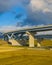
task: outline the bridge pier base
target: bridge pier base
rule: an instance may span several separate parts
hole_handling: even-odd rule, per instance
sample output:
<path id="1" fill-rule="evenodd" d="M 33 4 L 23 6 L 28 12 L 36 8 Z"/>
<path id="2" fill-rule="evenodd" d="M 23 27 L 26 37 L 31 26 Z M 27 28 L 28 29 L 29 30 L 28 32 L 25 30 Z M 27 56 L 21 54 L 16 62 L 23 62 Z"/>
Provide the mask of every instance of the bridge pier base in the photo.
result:
<path id="1" fill-rule="evenodd" d="M 37 43 L 37 47 L 41 47 L 41 44 L 39 43 Z"/>
<path id="2" fill-rule="evenodd" d="M 14 46 L 22 46 L 19 41 L 18 41 L 14 39 L 9 39 L 9 43 L 10 43 Z"/>

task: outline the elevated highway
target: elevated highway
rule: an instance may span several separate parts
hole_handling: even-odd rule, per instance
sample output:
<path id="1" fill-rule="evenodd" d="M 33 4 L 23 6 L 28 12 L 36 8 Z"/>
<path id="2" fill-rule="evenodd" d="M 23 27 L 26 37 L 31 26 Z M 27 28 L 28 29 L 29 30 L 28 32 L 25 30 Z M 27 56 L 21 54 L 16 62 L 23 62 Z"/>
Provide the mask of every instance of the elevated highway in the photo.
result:
<path id="1" fill-rule="evenodd" d="M 29 47 L 34 47 L 34 43 L 35 37 L 34 36 L 37 32 L 46 31 L 51 31 L 52 29 L 52 25 L 47 25 L 43 26 L 36 26 L 29 28 L 25 28 L 18 30 L 11 31 L 5 32 L 4 33 L 4 39 L 12 43 L 13 46 L 13 44 L 16 45 L 16 43 L 11 42 L 12 38 L 14 42 L 16 39 L 16 38 L 20 36 L 21 40 L 24 41 L 23 39 L 23 35 L 26 34 L 28 35 L 29 39 Z M 16 41 L 18 46 L 19 44 L 20 46 L 21 41 L 20 43 L 20 40 L 18 40 Z M 37 47 L 40 47 L 41 45 L 39 41 L 37 44 Z M 24 43 L 23 41 L 21 45 L 25 44 L 25 41 Z"/>
<path id="2" fill-rule="evenodd" d="M 43 31 L 47 31 L 52 30 L 52 25 L 45 25 L 43 26 L 33 26 L 29 28 L 23 28 L 22 30 L 22 28 L 18 30 L 18 29 L 11 31 L 13 30 L 4 32 L 6 34 L 10 33 L 21 32 L 32 31 L 38 32 Z"/>

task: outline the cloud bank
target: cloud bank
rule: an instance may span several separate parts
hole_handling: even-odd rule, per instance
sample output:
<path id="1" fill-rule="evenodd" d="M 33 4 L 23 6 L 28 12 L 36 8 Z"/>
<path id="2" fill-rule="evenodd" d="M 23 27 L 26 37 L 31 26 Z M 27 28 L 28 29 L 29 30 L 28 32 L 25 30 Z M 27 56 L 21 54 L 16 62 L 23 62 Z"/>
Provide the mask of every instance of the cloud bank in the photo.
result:
<path id="1" fill-rule="evenodd" d="M 3 12 L 9 10 L 13 7 L 16 6 L 20 6 L 25 8 L 23 9 L 26 9 L 27 13 L 28 17 L 27 15 L 27 20 L 25 21 L 24 22 L 28 24 L 30 23 L 30 26 L 32 24 L 36 25 L 41 24 L 52 24 L 52 0 L 0 0 L 0 12 Z M 22 22 L 22 24 L 23 24 L 23 23 Z"/>
<path id="2" fill-rule="evenodd" d="M 19 6 L 24 7 L 24 8 L 27 12 L 27 19 L 23 20 L 23 22 L 17 22 L 17 26 L 19 23 L 21 27 L 21 25 L 24 26 L 28 25 L 31 26 L 36 25 L 40 25 L 44 24 L 42 25 L 52 24 L 52 0 L 0 0 L 0 12 L 3 12 L 1 13 L 8 11 L 9 10 L 14 6 Z M 15 28 L 15 27 L 14 26 L 14 28 Z"/>
<path id="3" fill-rule="evenodd" d="M 36 22 L 34 23 L 38 25 L 39 24 L 52 24 L 52 0 L 31 0 L 29 4 L 30 10 L 31 10 L 30 13 L 28 11 L 29 15 L 28 18 L 29 16 L 29 21 L 31 18 L 31 21 Z"/>
<path id="4" fill-rule="evenodd" d="M 52 7 L 51 9 L 52 5 L 52 0 L 31 0 L 30 5 L 33 11 L 36 11 L 34 10 L 40 11 L 41 10 L 43 12 L 52 12 Z"/>

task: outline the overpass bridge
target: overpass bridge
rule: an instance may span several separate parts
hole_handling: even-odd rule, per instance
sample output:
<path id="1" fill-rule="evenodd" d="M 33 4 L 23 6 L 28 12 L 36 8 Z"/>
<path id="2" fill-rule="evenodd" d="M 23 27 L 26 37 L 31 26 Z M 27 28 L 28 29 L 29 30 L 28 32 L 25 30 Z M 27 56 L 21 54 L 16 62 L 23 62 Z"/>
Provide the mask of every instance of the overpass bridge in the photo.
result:
<path id="1" fill-rule="evenodd" d="M 26 28 L 18 30 L 12 31 L 4 32 L 4 40 L 8 41 L 9 42 L 13 44 L 11 45 L 19 45 L 17 46 L 25 45 L 25 42 L 23 38 L 24 37 L 22 36 L 27 34 L 29 38 L 29 47 L 34 47 L 34 43 L 35 37 L 34 36 L 37 32 L 46 31 L 51 31 L 52 29 L 52 25 L 46 25 L 44 26 L 37 26 L 29 28 Z M 39 41 L 38 40 L 37 47 L 40 47 L 41 45 Z M 20 41 L 19 38 L 16 42 L 17 37 L 20 37 Z"/>

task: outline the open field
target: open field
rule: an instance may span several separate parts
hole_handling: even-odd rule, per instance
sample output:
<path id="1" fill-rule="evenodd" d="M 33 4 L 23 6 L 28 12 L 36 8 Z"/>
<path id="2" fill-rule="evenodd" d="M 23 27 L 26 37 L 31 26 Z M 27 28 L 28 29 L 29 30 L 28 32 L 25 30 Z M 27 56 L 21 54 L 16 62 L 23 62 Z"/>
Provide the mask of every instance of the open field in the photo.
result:
<path id="1" fill-rule="evenodd" d="M 20 64 L 25 65 L 52 65 L 52 50 L 37 50 L 33 49 L 21 48 L 22 49 L 17 48 L 13 48 L 9 49 L 11 48 L 8 49 L 9 48 L 4 48 L 4 49 L 0 49 L 0 61 L 0 65 L 22 65 Z M 6 49 L 10 51 L 6 51 L 4 53 L 4 50 L 7 50 Z M 13 50 L 12 51 L 12 49 L 13 49 Z M 15 49 L 15 50 L 14 51 L 14 49 Z M 2 53 L 1 51 L 2 50 Z"/>
<path id="2" fill-rule="evenodd" d="M 4 41 L 0 41 L 0 65 L 52 65 L 52 50 L 44 49 L 45 50 L 41 49 L 38 49 L 25 47 L 16 47 L 6 44 L 8 43 Z M 2 44 L 1 45 L 1 43 L 2 43 Z"/>
<path id="3" fill-rule="evenodd" d="M 41 46 L 52 46 L 52 40 L 50 39 L 45 39 L 40 42 Z M 35 41 L 35 45 L 38 43 L 36 39 Z"/>

